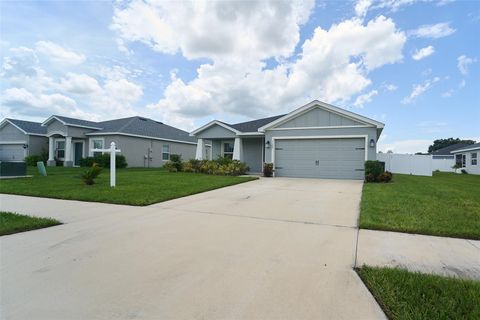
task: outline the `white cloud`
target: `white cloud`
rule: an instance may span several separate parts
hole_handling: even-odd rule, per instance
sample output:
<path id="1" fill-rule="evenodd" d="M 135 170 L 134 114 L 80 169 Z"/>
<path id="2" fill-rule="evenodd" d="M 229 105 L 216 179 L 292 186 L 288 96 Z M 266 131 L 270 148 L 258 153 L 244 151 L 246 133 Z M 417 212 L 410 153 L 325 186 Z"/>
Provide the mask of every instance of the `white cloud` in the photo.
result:
<path id="1" fill-rule="evenodd" d="M 434 77 L 436 78 L 425 80 L 422 84 L 418 84 L 414 86 L 412 91 L 410 95 L 409 96 L 404 98 L 402 101 L 403 104 L 408 104 L 412 102 L 418 97 L 431 88 L 436 82 L 440 81 L 440 77 Z"/>
<path id="2" fill-rule="evenodd" d="M 432 144 L 432 140 L 422 139 L 413 139 L 409 140 L 401 140 L 388 143 L 379 140 L 378 145 L 378 151 L 386 152 L 390 150 L 396 153 L 409 154 L 413 154 L 417 152 L 427 152 L 428 146 Z"/>
<path id="3" fill-rule="evenodd" d="M 363 107 L 364 105 L 365 104 L 371 102 L 371 101 L 373 97 L 374 96 L 378 94 L 378 92 L 377 90 L 373 90 L 365 94 L 358 96 L 355 101 L 353 105 L 357 107 Z"/>
<path id="4" fill-rule="evenodd" d="M 358 17 L 365 17 L 369 8 L 372 4 L 372 0 L 358 0 L 356 4 L 355 5 L 355 12 Z"/>
<path id="5" fill-rule="evenodd" d="M 430 133 L 435 133 L 446 132 L 444 131 L 448 129 L 448 123 L 441 121 L 436 121 L 429 120 L 425 121 L 422 121 L 417 124 L 417 128 L 418 127 L 423 131 Z"/>
<path id="6" fill-rule="evenodd" d="M 436 23 L 438 24 L 424 25 L 421 26 L 416 29 L 409 32 L 409 36 L 420 38 L 431 38 L 436 39 L 448 36 L 452 34 L 457 30 L 451 28 L 449 23 Z"/>
<path id="7" fill-rule="evenodd" d="M 462 55 L 457 58 L 457 66 L 462 75 L 467 75 L 469 71 L 468 69 L 470 64 L 471 64 L 477 61 L 477 59 L 475 58 L 470 58 L 464 55 Z"/>
<path id="8" fill-rule="evenodd" d="M 101 91 L 99 83 L 96 79 L 85 74 L 81 74 L 67 73 L 67 77 L 62 79 L 60 85 L 62 89 L 68 92 L 78 94 L 88 94 Z"/>
<path id="9" fill-rule="evenodd" d="M 123 46 L 130 41 L 139 41 L 151 46 L 154 50 L 164 53 L 173 54 L 179 51 L 188 59 L 203 58 L 219 59 L 225 57 L 229 59 L 233 56 L 243 60 L 256 60 L 271 57 L 282 57 L 289 56 L 293 51 L 299 39 L 299 33 L 300 25 L 306 22 L 314 5 L 314 1 L 261 1 L 255 2 L 247 1 L 191 1 L 183 3 L 162 1 L 148 3 L 141 1 L 133 1 L 125 7 L 115 9 L 111 28 L 118 32 Z"/>
<path id="10" fill-rule="evenodd" d="M 87 58 L 83 55 L 67 49 L 55 43 L 48 41 L 38 41 L 35 45 L 35 50 L 38 52 L 43 54 L 53 61 L 62 64 L 68 64 L 75 65 L 82 64 Z"/>
<path id="11" fill-rule="evenodd" d="M 389 91 L 396 91 L 398 88 L 398 86 L 393 84 L 389 84 L 383 83 L 385 84 L 382 84 L 381 88 L 386 90 Z"/>
<path id="12" fill-rule="evenodd" d="M 333 25 L 327 30 L 317 27 L 312 37 L 303 42 L 299 56 L 293 56 L 290 62 L 281 62 L 272 69 L 265 69 L 265 63 L 261 61 L 244 61 L 235 55 L 229 58 L 223 56 L 210 63 L 201 65 L 197 70 L 198 76 L 194 79 L 187 82 L 173 75 L 163 97 L 158 103 L 149 105 L 152 110 L 156 110 L 163 115 L 187 117 L 191 119 L 209 115 L 226 113 L 253 117 L 264 116 L 291 110 L 295 106 L 299 106 L 316 98 L 328 102 L 344 102 L 366 88 L 372 82 L 368 77 L 369 72 L 384 65 L 397 62 L 402 59 L 402 49 L 406 39 L 404 33 L 397 30 L 392 20 L 379 16 L 365 24 L 356 18 Z"/>
<path id="13" fill-rule="evenodd" d="M 429 46 L 425 47 L 420 49 L 421 50 L 416 50 L 414 54 L 412 56 L 413 59 L 418 61 L 419 60 L 423 59 L 431 55 L 435 52 L 435 50 L 433 46 Z"/>

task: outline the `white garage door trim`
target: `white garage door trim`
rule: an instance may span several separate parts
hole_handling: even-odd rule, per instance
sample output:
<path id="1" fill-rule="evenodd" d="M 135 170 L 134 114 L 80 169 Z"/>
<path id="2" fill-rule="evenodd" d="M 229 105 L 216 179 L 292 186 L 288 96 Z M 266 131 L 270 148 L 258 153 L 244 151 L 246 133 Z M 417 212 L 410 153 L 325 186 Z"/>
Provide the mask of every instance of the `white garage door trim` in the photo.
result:
<path id="1" fill-rule="evenodd" d="M 346 138 L 344 139 L 351 138 L 363 138 L 365 142 L 365 161 L 369 160 L 368 159 L 368 135 L 329 135 L 327 136 L 294 136 L 276 137 L 272 137 L 271 156 L 271 157 L 274 169 L 275 167 L 275 141 L 278 140 L 302 140 L 323 139 L 331 139 Z M 275 177 L 275 172 L 273 174 Z"/>

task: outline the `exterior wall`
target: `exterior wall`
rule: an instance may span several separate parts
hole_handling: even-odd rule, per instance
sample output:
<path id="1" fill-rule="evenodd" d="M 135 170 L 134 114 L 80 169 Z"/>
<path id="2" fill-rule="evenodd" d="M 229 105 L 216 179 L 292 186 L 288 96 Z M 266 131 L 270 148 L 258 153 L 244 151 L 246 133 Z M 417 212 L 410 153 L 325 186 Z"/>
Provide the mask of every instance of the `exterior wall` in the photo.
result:
<path id="1" fill-rule="evenodd" d="M 315 136 L 332 136 L 333 139 L 336 136 L 367 135 L 367 160 L 376 160 L 377 131 L 375 127 L 360 127 L 358 128 L 334 128 L 316 129 L 280 130 L 267 130 L 265 134 L 265 141 L 270 141 L 272 144 L 272 138 L 279 137 L 289 137 L 293 136 L 297 137 L 308 136 L 308 137 Z M 265 150 L 265 162 L 272 162 L 272 147 Z M 369 142 L 372 138 L 375 142 L 375 146 L 371 148 Z"/>
<path id="2" fill-rule="evenodd" d="M 47 127 L 47 135 L 49 135 L 54 132 L 55 132 L 62 135 L 62 136 L 66 136 L 67 134 L 67 127 L 57 120 L 53 120 Z"/>
<path id="3" fill-rule="evenodd" d="M 202 131 L 195 135 L 198 138 L 208 139 L 223 138 L 233 138 L 237 135 L 235 133 L 222 127 L 218 125 L 214 125 L 214 126 L 208 128 Z"/>
<path id="4" fill-rule="evenodd" d="M 27 151 L 28 155 L 39 155 L 43 152 L 47 152 L 48 153 L 49 146 L 48 144 L 49 140 L 47 137 L 30 135 L 28 137 L 28 147 Z"/>
<path id="5" fill-rule="evenodd" d="M 361 126 L 365 124 L 345 117 L 319 108 L 315 108 L 284 123 L 277 126 L 277 128 L 287 128 L 310 127 L 340 126 Z"/>
<path id="6" fill-rule="evenodd" d="M 10 141 L 15 141 L 22 142 L 26 143 L 28 141 L 28 137 L 24 133 L 14 126 L 9 123 L 6 123 L 0 130 L 0 143 Z"/>
<path id="7" fill-rule="evenodd" d="M 104 138 L 105 143 L 103 148 L 108 148 L 112 141 L 116 143 L 117 148 L 121 150 L 121 154 L 125 156 L 129 167 L 161 167 L 166 161 L 162 160 L 162 146 L 166 144 L 170 145 L 170 154 L 180 154 L 183 160 L 194 159 L 197 145 L 180 143 L 158 140 L 127 136 L 117 135 L 112 135 L 110 136 L 94 136 L 100 138 Z M 146 157 L 148 154 L 149 147 L 151 151 L 150 155 L 151 160 L 147 161 Z"/>
<path id="8" fill-rule="evenodd" d="M 243 156 L 242 161 L 248 165 L 250 169 L 249 171 L 253 173 L 258 173 L 262 172 L 263 160 L 262 155 L 263 157 L 263 137 L 261 138 L 242 138 Z"/>
<path id="9" fill-rule="evenodd" d="M 220 155 L 221 157 L 221 140 L 212 140 L 212 159 L 210 160 L 216 160 Z"/>
<path id="10" fill-rule="evenodd" d="M 68 126 L 67 127 L 67 132 L 68 136 L 79 138 L 84 138 L 86 137 L 85 134 L 88 133 L 96 131 L 98 131 L 99 130 L 95 130 L 83 128 Z"/>
<path id="11" fill-rule="evenodd" d="M 465 167 L 463 167 L 469 174 L 473 174 L 480 175 L 480 149 L 476 149 L 476 150 L 467 151 L 459 153 L 455 153 L 455 155 L 459 154 L 466 155 L 466 160 Z M 477 153 L 477 165 L 472 165 L 471 162 L 472 159 L 471 154 L 473 153 Z"/>

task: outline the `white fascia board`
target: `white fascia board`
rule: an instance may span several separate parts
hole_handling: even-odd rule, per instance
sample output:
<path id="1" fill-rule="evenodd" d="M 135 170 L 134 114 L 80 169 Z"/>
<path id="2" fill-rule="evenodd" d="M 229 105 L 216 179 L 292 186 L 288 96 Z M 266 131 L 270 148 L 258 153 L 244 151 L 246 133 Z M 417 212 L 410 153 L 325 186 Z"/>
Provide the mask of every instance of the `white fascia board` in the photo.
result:
<path id="1" fill-rule="evenodd" d="M 214 120 L 195 130 L 190 133 L 190 136 L 194 136 L 198 133 L 214 125 L 218 125 L 237 134 L 237 135 L 241 133 L 241 132 L 221 122 L 217 120 Z"/>
<path id="2" fill-rule="evenodd" d="M 0 141 L 0 144 L 10 144 L 8 145 L 13 144 L 11 145 L 18 144 L 27 144 L 27 141 Z"/>
<path id="3" fill-rule="evenodd" d="M 62 120 L 58 118 L 55 116 L 51 116 L 45 120 L 41 125 L 43 126 L 47 126 L 52 120 L 56 120 L 60 122 L 64 125 L 66 125 L 66 123 Z"/>
<path id="4" fill-rule="evenodd" d="M 103 128 L 97 127 L 88 126 L 80 125 L 76 124 L 68 123 L 55 116 L 52 116 L 50 117 L 42 123 L 42 126 L 47 126 L 52 120 L 56 120 L 66 126 L 78 127 L 83 128 L 96 130 L 100 130 Z"/>
<path id="5" fill-rule="evenodd" d="M 364 123 L 373 125 L 378 128 L 383 128 L 384 124 L 380 122 L 374 120 L 357 114 L 334 106 L 317 100 L 315 100 L 291 112 L 286 115 L 267 124 L 263 126 L 258 129 L 259 132 L 263 132 L 268 129 L 275 126 L 285 122 L 302 114 L 314 108 L 315 107 L 319 107 L 328 111 L 344 116 L 353 120 L 359 121 Z"/>
<path id="6" fill-rule="evenodd" d="M 47 137 L 47 134 L 43 134 L 33 133 L 28 132 L 25 134 L 35 136 Z"/>
<path id="7" fill-rule="evenodd" d="M 264 136 L 264 133 L 262 132 L 241 132 L 236 135 L 240 136 Z"/>
<path id="8" fill-rule="evenodd" d="M 476 147 L 472 148 L 467 148 L 455 150 L 451 151 L 452 154 L 458 153 L 471 151 L 478 150 L 480 151 L 480 147 Z"/>
<path id="9" fill-rule="evenodd" d="M 27 132 L 12 122 L 8 119 L 4 119 L 0 124 L 0 128 L 1 128 L 7 124 L 7 123 L 10 124 L 22 132 L 22 133 L 27 134 L 28 134 Z"/>
<path id="10" fill-rule="evenodd" d="M 186 141 L 178 140 L 163 138 L 147 136 L 133 134 L 117 132 L 112 132 L 104 133 L 100 132 L 96 132 L 94 133 L 88 133 L 84 135 L 89 136 L 100 136 L 117 135 L 128 136 L 141 138 L 148 139 L 166 141 L 187 144 L 197 145 L 197 143 L 195 142 Z"/>

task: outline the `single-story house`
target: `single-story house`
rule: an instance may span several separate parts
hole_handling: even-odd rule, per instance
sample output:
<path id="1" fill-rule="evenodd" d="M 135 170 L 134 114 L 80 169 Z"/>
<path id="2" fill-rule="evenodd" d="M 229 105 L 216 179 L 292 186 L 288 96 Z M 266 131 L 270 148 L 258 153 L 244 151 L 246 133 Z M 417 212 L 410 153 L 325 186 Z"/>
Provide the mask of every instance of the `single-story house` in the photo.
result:
<path id="1" fill-rule="evenodd" d="M 432 170 L 434 171 L 438 170 L 444 172 L 452 172 L 454 171 L 453 167 L 455 163 L 455 156 L 451 152 L 451 151 L 465 147 L 469 145 L 465 143 L 458 143 L 436 150 L 431 153 L 432 157 Z"/>
<path id="2" fill-rule="evenodd" d="M 40 124 L 36 124 L 36 129 L 41 130 L 45 148 L 48 152 L 48 165 L 53 166 L 58 162 L 62 162 L 64 166 L 79 166 L 81 158 L 97 155 L 94 149 L 108 149 L 112 141 L 116 143 L 117 148 L 121 150 L 120 154 L 124 155 L 130 167 L 157 167 L 161 166 L 170 159 L 170 154 L 180 154 L 184 160 L 194 158 L 196 150 L 196 139 L 192 138 L 187 132 L 154 120 L 137 116 L 98 122 L 66 117 L 57 115 L 53 115 Z M 2 128 L 0 145 L 11 145 L 20 138 L 6 132 L 13 130 Z M 22 160 L 26 154 L 19 154 L 14 160 Z M 6 150 L 7 158 L 12 159 L 13 157 L 10 150 Z M 30 150 L 30 154 L 40 153 L 40 150 Z M 209 145 L 205 145 L 206 153 L 209 153 Z M 12 119 L 7 119 L 3 121 L 10 123 Z"/>
<path id="3" fill-rule="evenodd" d="M 477 144 L 472 144 L 456 149 L 451 152 L 455 157 L 456 164 L 460 165 L 467 173 L 472 174 L 480 174 L 480 165 L 479 161 L 480 155 L 480 143 L 475 143 Z"/>
<path id="4" fill-rule="evenodd" d="M 48 150 L 48 144 L 47 129 L 37 122 L 26 121 L 6 118 L 0 122 L 0 161 L 23 161 L 26 156 L 40 154 Z"/>
<path id="5" fill-rule="evenodd" d="M 287 114 L 234 124 L 230 124 L 216 120 L 210 122 L 190 133 L 190 135 L 198 140 L 196 155 L 197 159 L 205 159 L 205 141 L 212 141 L 211 158 L 222 156 L 246 162 L 252 172 L 262 173 L 263 163 L 274 163 L 274 176 L 293 177 L 321 178 L 364 179 L 364 161 L 369 160 L 376 160 L 376 148 L 378 139 L 384 127 L 383 123 L 334 106 L 315 100 Z"/>

